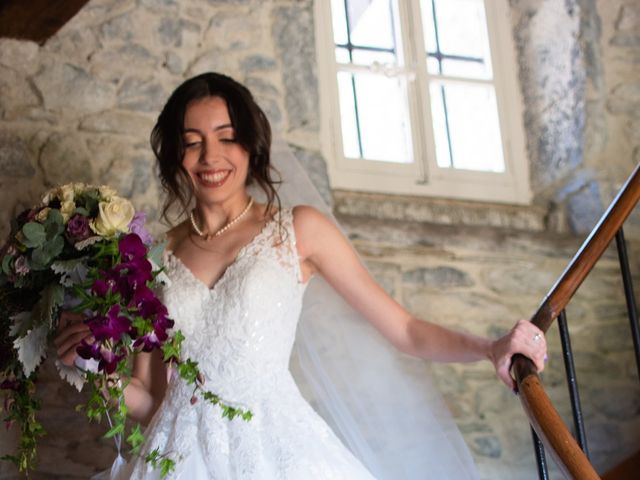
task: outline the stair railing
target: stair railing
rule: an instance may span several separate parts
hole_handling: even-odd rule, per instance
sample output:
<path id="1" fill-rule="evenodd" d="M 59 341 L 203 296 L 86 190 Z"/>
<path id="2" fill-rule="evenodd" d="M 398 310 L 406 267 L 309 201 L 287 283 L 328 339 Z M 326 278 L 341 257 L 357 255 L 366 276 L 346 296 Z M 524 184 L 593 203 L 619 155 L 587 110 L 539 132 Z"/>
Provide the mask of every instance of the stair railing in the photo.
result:
<path id="1" fill-rule="evenodd" d="M 640 337 L 636 307 L 622 228 L 624 222 L 640 198 L 640 168 L 639 164 L 562 274 L 548 293 L 530 320 L 545 333 L 557 317 L 558 321 L 577 441 L 573 436 L 556 410 L 545 391 L 534 365 L 528 358 L 518 354 L 514 359 L 512 367 L 517 382 L 520 399 L 531 424 L 539 476 L 543 480 L 548 478 L 545 455 L 545 449 L 550 452 L 565 477 L 583 480 L 600 479 L 588 458 L 588 452 L 569 337 L 564 309 L 580 285 L 607 248 L 615 235 L 617 245 L 638 370 L 640 376 Z"/>

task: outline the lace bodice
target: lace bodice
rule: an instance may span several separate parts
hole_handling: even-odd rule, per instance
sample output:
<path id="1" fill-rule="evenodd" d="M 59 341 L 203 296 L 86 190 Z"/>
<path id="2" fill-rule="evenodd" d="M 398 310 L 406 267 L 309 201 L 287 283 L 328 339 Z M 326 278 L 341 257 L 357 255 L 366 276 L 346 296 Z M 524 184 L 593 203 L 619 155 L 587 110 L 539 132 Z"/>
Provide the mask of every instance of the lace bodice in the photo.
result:
<path id="1" fill-rule="evenodd" d="M 249 244 L 243 247 L 221 277 L 211 289 L 194 276 L 181 261 L 169 251 L 166 256 L 166 267 L 173 282 L 165 288 L 163 299 L 176 323 L 175 328 L 182 330 L 186 337 L 183 354 L 197 360 L 206 377 L 208 389 L 215 391 L 224 397 L 239 402 L 250 402 L 253 390 L 262 388 L 265 383 L 288 374 L 288 364 L 305 285 L 301 283 L 291 214 L 289 210 L 282 213 L 282 229 L 278 224 L 277 218 L 268 222 Z"/>
<path id="2" fill-rule="evenodd" d="M 223 419 L 219 408 L 202 401 L 191 407 L 192 389 L 178 378 L 170 382 L 163 402 L 147 429 L 146 453 L 157 447 L 179 461 L 173 478 L 226 478 L 285 479 L 310 478 L 372 478 L 343 446 L 323 421 L 303 399 L 289 371 L 288 367 L 305 286 L 302 282 L 297 253 L 292 210 L 284 210 L 261 229 L 248 245 L 244 246 L 214 286 L 210 288 L 200 280 L 171 252 L 165 252 L 165 268 L 170 280 L 161 294 L 176 327 L 184 332 L 183 355 L 197 361 L 206 379 L 205 389 L 218 393 L 226 402 L 250 409 L 255 414 L 251 421 Z M 133 467 L 130 478 L 157 478 L 157 472 L 153 472 L 139 459 Z"/>

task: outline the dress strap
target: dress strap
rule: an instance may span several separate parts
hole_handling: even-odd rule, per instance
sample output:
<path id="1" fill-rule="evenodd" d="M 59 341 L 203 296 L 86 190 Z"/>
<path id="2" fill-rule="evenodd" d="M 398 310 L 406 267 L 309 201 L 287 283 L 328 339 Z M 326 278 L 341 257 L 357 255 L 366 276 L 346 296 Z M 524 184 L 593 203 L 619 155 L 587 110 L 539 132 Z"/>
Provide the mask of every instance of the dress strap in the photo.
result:
<path id="1" fill-rule="evenodd" d="M 271 222 L 272 226 L 273 250 L 276 254 L 279 262 L 293 273 L 298 283 L 302 283 L 302 278 L 300 266 L 300 260 L 297 252 L 295 231 L 293 224 L 293 208 L 282 208 L 275 216 Z"/>

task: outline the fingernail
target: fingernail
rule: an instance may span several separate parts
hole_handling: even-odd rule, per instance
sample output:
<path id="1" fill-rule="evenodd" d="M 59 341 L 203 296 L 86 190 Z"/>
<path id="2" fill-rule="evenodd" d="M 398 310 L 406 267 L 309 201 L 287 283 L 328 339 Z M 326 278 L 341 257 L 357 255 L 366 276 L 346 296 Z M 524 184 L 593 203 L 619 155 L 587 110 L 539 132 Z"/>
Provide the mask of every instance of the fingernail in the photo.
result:
<path id="1" fill-rule="evenodd" d="M 545 364 L 548 360 L 548 356 L 545 352 L 544 359 Z"/>

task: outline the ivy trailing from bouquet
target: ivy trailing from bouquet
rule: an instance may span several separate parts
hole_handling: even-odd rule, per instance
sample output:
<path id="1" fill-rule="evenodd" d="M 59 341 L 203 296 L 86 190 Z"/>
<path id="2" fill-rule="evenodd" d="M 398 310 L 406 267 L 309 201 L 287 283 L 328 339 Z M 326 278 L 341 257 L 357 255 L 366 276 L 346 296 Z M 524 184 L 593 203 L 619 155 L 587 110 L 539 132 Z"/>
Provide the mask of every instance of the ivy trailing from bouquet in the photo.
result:
<path id="1" fill-rule="evenodd" d="M 250 421 L 252 412 L 225 403 L 214 393 L 204 389 L 204 379 L 195 360 L 181 357 L 181 345 L 185 336 L 178 330 L 173 330 L 174 322 L 155 293 L 161 282 L 168 281 L 160 268 L 163 245 L 155 245 L 144 226 L 144 213 L 135 211 L 131 203 L 108 187 L 75 183 L 54 188 L 45 194 L 41 204 L 23 212 L 13 221 L 10 236 L 0 252 L 0 392 L 5 393 L 2 408 L 7 429 L 16 422 L 21 433 L 17 454 L 0 457 L 15 463 L 21 471 L 28 471 L 35 466 L 37 441 L 45 432 L 36 415 L 40 407 L 36 395 L 38 369 L 46 354 L 47 348 L 58 330 L 61 310 L 70 310 L 84 314 L 93 342 L 82 341 L 76 352 L 83 360 L 70 367 L 55 360 L 60 376 L 80 390 L 86 384 L 91 390 L 88 402 L 79 406 L 90 420 L 108 419 L 110 425 L 105 437 L 125 438 L 133 454 L 139 454 L 144 438 L 138 425 L 126 432 L 127 409 L 124 400 L 124 391 L 131 377 L 130 360 L 134 354 L 160 349 L 164 362 L 175 369 L 183 380 L 194 387 L 191 403 L 196 403 L 199 394 L 206 402 L 220 406 L 222 415 L 231 419 L 237 416 Z M 155 448 L 144 458 L 165 476 L 175 467 L 175 461 Z"/>

